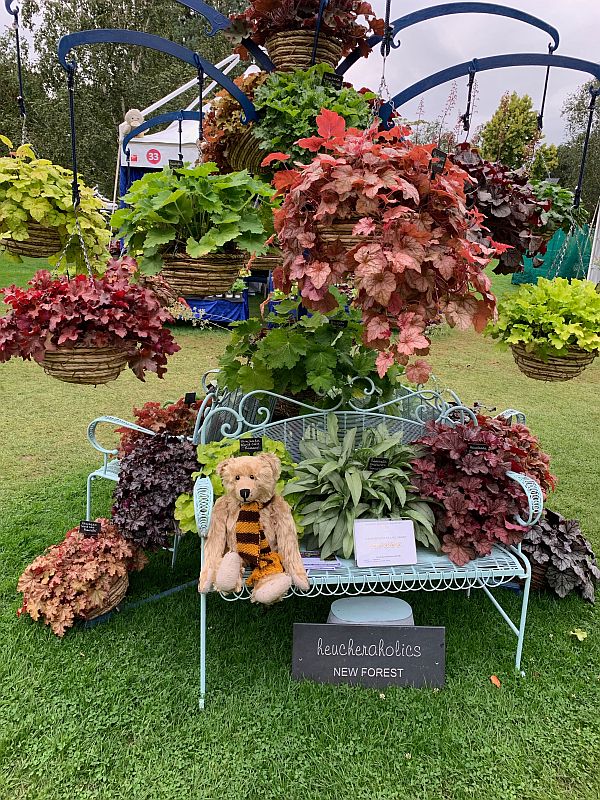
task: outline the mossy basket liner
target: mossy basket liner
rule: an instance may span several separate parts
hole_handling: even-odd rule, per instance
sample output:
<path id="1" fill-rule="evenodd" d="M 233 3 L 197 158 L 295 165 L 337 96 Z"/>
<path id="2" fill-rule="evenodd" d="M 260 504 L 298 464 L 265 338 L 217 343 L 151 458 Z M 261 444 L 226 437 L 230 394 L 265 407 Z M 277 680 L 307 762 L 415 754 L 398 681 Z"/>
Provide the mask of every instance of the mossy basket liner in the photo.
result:
<path id="1" fill-rule="evenodd" d="M 252 132 L 252 126 L 248 125 L 244 131 L 238 135 L 237 134 L 230 137 L 225 155 L 229 164 L 234 171 L 241 171 L 245 169 L 254 174 L 264 174 L 265 170 L 260 166 L 262 161 L 268 154 L 268 152 L 260 148 L 259 142 L 254 136 Z"/>
<path id="2" fill-rule="evenodd" d="M 127 574 L 117 577 L 108 592 L 106 597 L 101 607 L 92 610 L 79 615 L 84 621 L 89 621 L 109 612 L 116 608 L 124 598 L 127 592 L 129 584 L 129 580 Z"/>
<path id="3" fill-rule="evenodd" d="M 265 44 L 269 56 L 278 71 L 293 71 L 298 69 L 307 70 L 311 65 L 314 40 L 314 31 L 283 31 L 275 34 L 267 38 Z M 316 64 L 325 63 L 335 68 L 342 57 L 342 46 L 339 41 L 321 34 L 318 41 L 316 55 Z"/>
<path id="4" fill-rule="evenodd" d="M 163 261 L 164 265 L 160 275 L 179 296 L 190 297 L 196 297 L 209 296 L 228 292 L 247 261 L 247 256 L 241 253 L 229 254 L 209 254 L 198 259 L 194 259 L 184 253 L 175 255 L 163 254 Z"/>
<path id="5" fill-rule="evenodd" d="M 11 255 L 35 258 L 48 258 L 57 254 L 61 250 L 62 246 L 60 235 L 56 229 L 44 227 L 36 223 L 30 223 L 27 229 L 29 234 L 29 238 L 23 241 L 18 241 L 10 239 L 2 240 L 1 243 Z"/>
<path id="6" fill-rule="evenodd" d="M 543 361 L 532 353 L 528 353 L 522 345 L 511 345 L 513 356 L 518 368 L 527 376 L 536 380 L 551 382 L 562 382 L 570 380 L 578 376 L 592 363 L 596 356 L 597 352 L 589 352 L 576 348 L 570 348 L 564 356 L 549 356 L 547 361 Z"/>
<path id="7" fill-rule="evenodd" d="M 42 364 L 44 371 L 53 378 L 69 383 L 92 385 L 104 384 L 117 379 L 120 374 L 127 364 L 128 356 L 126 352 L 114 347 L 88 347 L 76 346 L 72 348 L 63 347 L 53 352 L 46 352 Z"/>

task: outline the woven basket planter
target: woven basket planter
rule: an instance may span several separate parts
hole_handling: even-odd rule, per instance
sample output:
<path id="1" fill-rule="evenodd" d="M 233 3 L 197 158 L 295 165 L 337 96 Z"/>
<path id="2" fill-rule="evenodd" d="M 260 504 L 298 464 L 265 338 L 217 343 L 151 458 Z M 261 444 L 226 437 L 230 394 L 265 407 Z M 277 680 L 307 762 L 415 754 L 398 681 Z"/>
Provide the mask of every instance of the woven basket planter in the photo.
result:
<path id="1" fill-rule="evenodd" d="M 290 400 L 295 399 L 299 402 L 309 404 L 307 405 L 315 406 L 319 398 L 317 394 L 312 389 L 308 389 L 298 394 L 291 396 L 291 399 L 283 398 L 278 398 L 273 413 L 273 421 L 277 421 L 296 417 L 307 411 Z"/>
<path id="2" fill-rule="evenodd" d="M 164 266 L 160 274 L 178 296 L 189 297 L 214 295 L 228 292 L 247 261 L 247 256 L 238 252 L 234 254 L 209 254 L 198 259 L 193 259 L 186 254 L 170 255 L 163 255 Z"/>
<path id="3" fill-rule="evenodd" d="M 87 347 L 78 346 L 71 348 L 62 347 L 52 352 L 46 352 L 42 365 L 46 373 L 52 377 L 64 382 L 91 385 L 98 385 L 107 383 L 116 379 L 125 367 L 128 359 L 127 353 L 120 349 L 112 347 Z"/>
<path id="4" fill-rule="evenodd" d="M 269 56 L 278 71 L 291 71 L 299 69 L 308 69 L 311 65 L 312 54 L 314 42 L 314 31 L 284 31 L 267 38 L 265 43 Z M 342 57 L 342 47 L 339 41 L 320 34 L 318 42 L 316 56 L 316 63 L 325 63 L 335 68 Z"/>
<path id="5" fill-rule="evenodd" d="M 536 380 L 554 382 L 562 382 L 570 380 L 581 374 L 593 361 L 597 354 L 593 352 L 588 352 L 575 348 L 570 348 L 564 356 L 551 356 L 544 362 L 533 354 L 526 352 L 525 348 L 520 345 L 511 345 L 513 356 L 519 370 L 529 377 Z"/>
<path id="6" fill-rule="evenodd" d="M 265 255 L 256 256 L 249 266 L 250 272 L 259 270 L 268 271 L 272 271 L 283 264 L 283 253 L 277 248 L 270 248 Z"/>
<path id="7" fill-rule="evenodd" d="M 126 595 L 128 588 L 129 582 L 127 574 L 117 577 L 108 592 L 102 606 L 93 610 L 80 615 L 84 620 L 89 621 L 109 612 L 116 608 Z"/>
<path id="8" fill-rule="evenodd" d="M 253 136 L 252 129 L 250 125 L 239 135 L 230 137 L 225 154 L 227 160 L 234 171 L 240 171 L 246 169 L 253 174 L 260 174 L 266 172 L 260 165 L 262 161 L 269 153 L 260 148 L 259 141 Z"/>
<path id="9" fill-rule="evenodd" d="M 8 253 L 12 255 L 36 258 L 47 258 L 57 254 L 61 249 L 62 246 L 61 239 L 56 229 L 44 227 L 36 223 L 29 223 L 28 227 L 29 239 L 22 241 L 16 241 L 11 239 L 3 240 L 5 246 Z"/>
<path id="10" fill-rule="evenodd" d="M 358 245 L 369 243 L 374 237 L 374 235 L 353 235 L 352 231 L 354 227 L 359 220 L 359 218 L 332 223 L 325 225 L 318 224 L 318 234 L 321 240 L 327 243 L 340 240 L 346 249 L 350 249 Z"/>

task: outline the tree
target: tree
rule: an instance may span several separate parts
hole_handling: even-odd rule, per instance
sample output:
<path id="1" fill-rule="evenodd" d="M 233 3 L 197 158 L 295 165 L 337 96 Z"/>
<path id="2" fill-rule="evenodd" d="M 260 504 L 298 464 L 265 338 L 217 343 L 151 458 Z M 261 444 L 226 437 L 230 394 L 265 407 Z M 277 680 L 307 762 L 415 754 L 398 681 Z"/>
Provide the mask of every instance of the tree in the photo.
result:
<path id="1" fill-rule="evenodd" d="M 490 120 L 484 125 L 480 135 L 481 145 L 481 151 L 484 158 L 491 161 L 499 161 L 510 168 L 515 169 L 521 167 L 530 156 L 533 148 L 541 136 L 537 123 L 537 115 L 533 108 L 531 96 L 526 95 L 520 96 L 515 92 L 506 92 L 502 97 L 498 108 Z"/>
<path id="2" fill-rule="evenodd" d="M 177 3 L 138 0 L 24 0 L 21 16 L 30 29 L 32 56 L 26 58 L 26 94 L 30 137 L 39 154 L 67 167 L 71 164 L 66 76 L 56 57 L 59 38 L 70 32 L 92 28 L 125 28 L 157 34 L 195 50 L 214 63 L 232 51 L 222 34 L 212 38 L 205 36 L 206 24 L 203 18 Z M 143 108 L 196 75 L 194 68 L 163 54 L 146 49 L 119 45 L 93 45 L 76 50 L 77 70 L 76 109 L 79 170 L 87 182 L 98 185 L 105 194 L 111 193 L 118 144 L 117 129 L 129 107 Z M 18 141 L 20 137 L 20 124 L 15 100 L 16 90 L 0 98 L 0 131 L 6 131 Z M 14 58 L 14 39 L 5 36 L 0 54 L 0 78 L 3 86 L 17 85 Z M 165 106 L 161 111 L 176 110 L 189 103 L 196 88 Z M 222 0 L 220 4 L 230 10 L 239 3 Z"/>
<path id="3" fill-rule="evenodd" d="M 555 177 L 558 166 L 558 149 L 556 145 L 552 144 L 540 144 L 536 149 L 530 171 L 530 177 L 537 180 L 544 180 L 550 177 Z"/>

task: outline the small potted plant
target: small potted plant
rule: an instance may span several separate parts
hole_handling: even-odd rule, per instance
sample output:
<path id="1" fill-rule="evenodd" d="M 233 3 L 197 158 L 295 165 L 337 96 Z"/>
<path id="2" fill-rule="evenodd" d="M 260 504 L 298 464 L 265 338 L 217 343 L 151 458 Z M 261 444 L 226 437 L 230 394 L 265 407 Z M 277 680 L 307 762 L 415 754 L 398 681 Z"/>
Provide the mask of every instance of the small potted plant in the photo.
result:
<path id="1" fill-rule="evenodd" d="M 12 143 L 5 136 L 0 136 L 0 141 L 11 150 L 10 154 L 0 158 L 0 249 L 15 257 L 49 258 L 54 267 L 62 250 L 61 270 L 82 271 L 85 263 L 77 230 L 72 198 L 72 172 L 45 159 L 38 159 L 29 144 L 23 145 L 12 152 Z M 80 182 L 80 201 L 77 211 L 81 233 L 94 271 L 102 272 L 105 267 L 110 235 L 106 221 L 100 212 L 103 205 L 90 188 Z"/>
<path id="2" fill-rule="evenodd" d="M 17 588 L 23 595 L 23 603 L 17 615 L 28 614 L 34 620 L 42 619 L 61 638 L 77 619 L 89 620 L 113 610 L 123 599 L 128 589 L 128 572 L 142 570 L 148 561 L 143 552 L 124 539 L 115 526 L 104 519 L 99 519 L 100 531 L 97 536 L 84 536 L 77 527 L 68 532 L 63 541 L 51 547 L 29 565 L 19 579 Z"/>
<path id="3" fill-rule="evenodd" d="M 504 298 L 500 304 L 497 322 L 489 327 L 488 331 L 493 338 L 510 345 L 517 366 L 524 374 L 533 379 L 547 381 L 566 381 L 578 376 L 594 359 L 600 349 L 600 295 L 591 281 L 559 278 L 551 280 L 540 278 L 536 284 L 522 284 L 516 292 Z"/>
<path id="4" fill-rule="evenodd" d="M 269 55 L 277 70 L 286 71 L 305 69 L 311 65 L 316 30 L 319 16 L 320 0 L 251 0 L 245 12 L 230 15 L 232 23 L 226 34 L 238 44 L 236 50 L 244 59 L 249 57 L 241 41 L 245 38 L 249 38 L 258 45 L 265 45 Z M 326 63 L 335 68 L 341 57 L 360 47 L 363 55 L 368 57 L 369 49 L 365 42 L 369 34 L 384 35 L 384 21 L 376 16 L 370 4 L 361 0 L 330 0 L 325 7 L 319 31 L 315 63 Z"/>
<path id="5" fill-rule="evenodd" d="M 177 294 L 184 296 L 203 296 L 227 292 L 251 255 L 267 251 L 267 241 L 273 232 L 272 204 L 273 190 L 269 185 L 244 171 L 218 175 L 216 163 L 208 162 L 192 168 L 167 169 L 147 174 L 132 185 L 124 200 L 130 205 L 113 213 L 112 222 L 127 246 L 130 255 L 140 258 L 141 271 L 153 273 L 162 268 L 161 275 Z"/>
<path id="6" fill-rule="evenodd" d="M 138 379 L 143 380 L 146 372 L 155 372 L 161 378 L 166 371 L 167 357 L 181 349 L 164 323 L 173 321 L 169 313 L 162 308 L 155 294 L 133 282 L 131 277 L 135 261 L 111 261 L 103 277 L 92 278 L 82 275 L 54 278 L 48 271 L 38 271 L 25 290 L 14 285 L 0 291 L 11 310 L 0 318 L 0 363 L 17 357 L 38 362 L 49 375 L 65 382 L 96 385 L 115 380 L 128 363 Z"/>
<path id="7" fill-rule="evenodd" d="M 440 165 L 432 154 L 434 146 L 414 145 L 407 137 L 410 131 L 402 126 L 381 132 L 376 124 L 364 131 L 348 128 L 340 115 L 324 109 L 317 118 L 318 135 L 299 140 L 298 145 L 316 154 L 309 164 L 276 173 L 274 184 L 285 196 L 282 206 L 275 213 L 275 226 L 284 256 L 283 267 L 274 272 L 275 287 L 287 291 L 296 280 L 304 305 L 326 313 L 338 304 L 330 289 L 342 280 L 353 284 L 357 293 L 353 303 L 363 311 L 364 344 L 378 351 L 377 368 L 381 377 L 395 363 L 407 365 L 411 357 L 427 354 L 430 344 L 425 328 L 442 313 L 450 325 L 465 329 L 472 325 L 480 332 L 495 311 L 495 298 L 483 269 L 503 246 L 481 241 L 479 225 L 481 214 L 466 211 L 465 172 L 454 164 Z M 428 365 L 420 360 L 406 368 L 408 379 L 420 384 L 427 379 Z"/>

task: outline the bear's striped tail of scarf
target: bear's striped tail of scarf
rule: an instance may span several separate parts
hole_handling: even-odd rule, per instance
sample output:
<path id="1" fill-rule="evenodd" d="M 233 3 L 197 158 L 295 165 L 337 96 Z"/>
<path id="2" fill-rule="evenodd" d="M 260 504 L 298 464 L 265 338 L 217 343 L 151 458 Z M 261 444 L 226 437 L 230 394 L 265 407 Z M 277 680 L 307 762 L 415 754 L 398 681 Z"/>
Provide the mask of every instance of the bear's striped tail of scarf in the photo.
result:
<path id="1" fill-rule="evenodd" d="M 252 572 L 246 582 L 248 586 L 253 586 L 258 580 L 271 574 L 283 573 L 284 571 L 279 554 L 272 551 L 260 525 L 260 511 L 263 505 L 254 501 L 243 504 L 240 508 L 235 529 L 237 550 L 245 565 L 252 568 Z"/>

